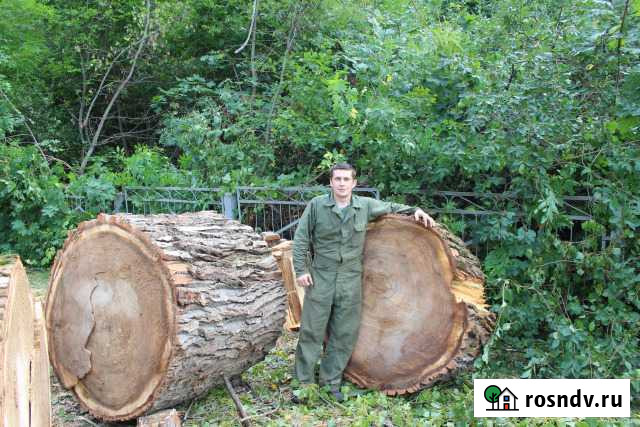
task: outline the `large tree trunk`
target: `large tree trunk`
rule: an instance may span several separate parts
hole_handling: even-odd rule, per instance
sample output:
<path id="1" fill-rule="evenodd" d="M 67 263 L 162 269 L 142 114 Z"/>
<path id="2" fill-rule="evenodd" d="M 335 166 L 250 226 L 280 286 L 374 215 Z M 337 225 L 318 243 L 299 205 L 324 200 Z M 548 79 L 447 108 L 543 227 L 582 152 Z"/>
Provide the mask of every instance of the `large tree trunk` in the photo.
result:
<path id="1" fill-rule="evenodd" d="M 43 359 L 41 351 L 41 324 L 38 319 L 34 319 L 34 303 L 26 273 L 19 258 L 15 256 L 1 256 L 0 261 L 0 425 L 13 427 L 44 426 L 50 425 L 49 373 L 46 352 Z M 47 374 L 42 375 L 43 368 Z"/>
<path id="2" fill-rule="evenodd" d="M 466 249 L 462 241 L 440 225 L 427 229 L 409 217 L 398 215 L 387 215 L 368 225 L 364 254 L 363 295 L 362 319 L 357 344 L 344 374 L 346 378 L 363 387 L 377 389 L 391 395 L 413 392 L 443 380 L 471 366 L 489 337 L 494 326 L 495 316 L 488 310 L 484 300 L 484 276 L 480 268 L 479 260 Z M 274 247 L 275 256 L 282 258 L 281 264 L 289 264 L 291 257 L 291 243 L 287 242 Z M 297 305 L 290 305 L 290 316 L 296 317 L 299 301 Z M 295 275 L 284 274 L 284 278 L 295 282 Z"/>
<path id="3" fill-rule="evenodd" d="M 211 211 L 177 215 L 99 215 L 97 219 L 83 223 L 70 235 L 55 260 L 50 281 L 46 312 L 51 363 L 62 384 L 71 390 L 93 415 L 105 420 L 125 420 L 156 410 L 170 407 L 203 394 L 212 387 L 223 383 L 223 375 L 236 375 L 263 358 L 273 346 L 282 329 L 286 303 L 278 269 L 267 245 L 251 228 Z"/>

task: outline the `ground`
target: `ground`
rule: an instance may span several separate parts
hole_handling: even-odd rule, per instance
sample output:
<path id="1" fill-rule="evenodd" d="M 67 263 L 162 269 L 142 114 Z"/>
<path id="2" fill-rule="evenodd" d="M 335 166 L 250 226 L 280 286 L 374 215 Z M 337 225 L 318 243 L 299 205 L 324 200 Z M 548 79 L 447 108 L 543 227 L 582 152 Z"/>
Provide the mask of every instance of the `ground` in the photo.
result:
<path id="1" fill-rule="evenodd" d="M 252 425 L 275 426 L 385 426 L 459 426 L 478 425 L 501 426 L 613 426 L 640 426 L 640 413 L 637 408 L 633 410 L 633 418 L 625 420 L 603 419 L 514 419 L 500 418 L 493 420 L 473 419 L 473 382 L 471 373 L 461 375 L 451 381 L 408 396 L 390 397 L 376 391 L 362 390 L 350 384 L 344 384 L 343 391 L 348 398 L 344 403 L 335 402 L 324 390 L 312 389 L 307 391 L 307 404 L 297 406 L 291 402 L 294 385 L 291 375 L 297 338 L 296 332 L 284 331 L 282 335 L 266 358 L 233 381 L 235 390 L 243 404 Z M 240 426 L 237 409 L 224 386 L 213 389 L 205 396 L 176 408 L 183 416 L 183 425 L 191 427 L 228 426 Z M 62 388 L 52 373 L 52 401 L 53 425 L 69 427 L 90 426 L 107 426 L 89 415 L 75 400 L 72 394 Z M 28 275 L 36 297 L 45 298 L 49 272 L 41 270 L 31 270 Z M 120 425 L 136 425 L 132 422 Z"/>

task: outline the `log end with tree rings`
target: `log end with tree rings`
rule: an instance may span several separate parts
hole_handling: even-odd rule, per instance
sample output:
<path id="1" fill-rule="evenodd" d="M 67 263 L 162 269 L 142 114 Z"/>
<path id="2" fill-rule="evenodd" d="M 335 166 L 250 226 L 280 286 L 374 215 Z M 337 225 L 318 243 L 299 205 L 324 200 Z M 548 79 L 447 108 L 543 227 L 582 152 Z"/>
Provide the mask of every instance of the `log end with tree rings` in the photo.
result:
<path id="1" fill-rule="evenodd" d="M 483 298 L 484 279 L 478 259 L 465 248 L 462 241 L 437 224 L 432 230 L 426 228 L 408 216 L 388 215 L 370 224 L 367 233 L 364 255 L 363 294 L 362 318 L 357 344 L 344 374 L 346 378 L 363 387 L 377 389 L 391 395 L 413 392 L 447 378 L 463 369 L 470 367 L 490 335 L 494 325 L 494 314 L 488 311 Z"/>
<path id="2" fill-rule="evenodd" d="M 30 427 L 31 381 L 30 367 L 34 348 L 34 323 L 33 300 L 25 270 L 18 256 L 0 256 L 0 410 L 0 425 L 22 427 Z"/>
<path id="3" fill-rule="evenodd" d="M 161 253 L 146 236 L 123 222 L 110 221 L 103 217 L 99 220 L 83 223 L 68 239 L 52 270 L 47 309 L 47 318 L 50 334 L 51 361 L 63 386 L 72 389 L 93 414 L 106 415 L 116 412 L 125 415 L 145 410 L 149 406 L 167 368 L 172 346 L 171 332 L 175 329 L 174 299 L 170 273 L 161 261 Z"/>
<path id="4" fill-rule="evenodd" d="M 197 212 L 178 215 L 101 215 L 95 220 L 83 223 L 71 233 L 55 260 L 51 275 L 46 313 L 51 363 L 62 384 L 73 391 L 80 402 L 96 417 L 109 421 L 133 419 L 149 411 L 170 407 L 203 394 L 210 388 L 223 382 L 222 375 L 236 375 L 261 359 L 272 348 L 281 332 L 285 311 L 285 298 L 276 264 L 266 243 L 252 229 L 213 212 Z"/>

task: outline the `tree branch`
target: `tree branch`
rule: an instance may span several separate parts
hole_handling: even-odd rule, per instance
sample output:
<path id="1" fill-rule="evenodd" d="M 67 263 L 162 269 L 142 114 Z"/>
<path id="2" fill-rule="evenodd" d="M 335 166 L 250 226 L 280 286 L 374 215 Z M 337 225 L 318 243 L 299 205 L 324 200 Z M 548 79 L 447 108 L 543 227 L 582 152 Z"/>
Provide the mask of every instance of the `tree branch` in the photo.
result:
<path id="1" fill-rule="evenodd" d="M 253 30 L 251 36 L 251 54 L 250 61 L 252 81 L 252 94 L 250 100 L 250 105 L 252 106 L 256 95 L 257 87 L 257 75 L 255 61 L 256 36 L 257 24 L 257 13 L 256 11 L 253 21 Z M 256 10 L 258 5 L 259 0 L 255 0 Z"/>
<path id="2" fill-rule="evenodd" d="M 83 127 L 87 126 L 90 115 L 96 101 L 101 93 L 104 86 L 106 80 L 112 69 L 114 65 L 122 54 L 128 51 L 131 47 L 128 47 L 121 50 L 116 56 L 110 64 L 107 70 L 104 74 L 97 90 L 87 110 L 83 123 Z"/>
<path id="3" fill-rule="evenodd" d="M 47 168 L 49 168 L 49 163 L 47 157 L 44 152 L 39 142 L 31 128 L 28 123 L 29 119 L 14 105 L 6 93 L 0 88 L 0 94 L 14 111 L 17 114 L 23 118 L 23 122 L 29 133 L 35 145 L 39 151 L 45 161 Z"/>
<path id="4" fill-rule="evenodd" d="M 243 44 L 237 49 L 233 52 L 236 54 L 240 53 L 247 45 L 249 42 L 253 32 L 255 31 L 255 24 L 257 13 L 258 0 L 254 0 L 251 24 L 249 28 L 249 33 L 248 31 L 247 37 Z"/>
<path id="5" fill-rule="evenodd" d="M 240 417 L 241 425 L 244 427 L 248 427 L 252 424 L 248 421 L 249 418 L 243 406 L 233 388 L 229 379 L 226 375 L 223 375 L 223 379 L 227 389 L 238 411 Z"/>
<path id="6" fill-rule="evenodd" d="M 617 67 L 616 84 L 617 88 L 619 86 L 621 71 L 620 73 L 621 63 L 621 52 L 622 40 L 624 28 L 625 21 L 627 16 L 629 4 L 629 0 L 626 0 L 623 13 L 621 20 L 618 39 L 617 44 Z"/>
<path id="7" fill-rule="evenodd" d="M 284 53 L 280 72 L 279 81 L 272 99 L 271 105 L 267 121 L 265 136 L 265 141 L 268 145 L 270 141 L 272 121 L 276 111 L 277 102 L 282 90 L 283 82 L 289 54 L 292 48 L 298 29 L 299 23 L 307 5 L 296 9 L 293 16 L 286 44 L 286 48 Z"/>
<path id="8" fill-rule="evenodd" d="M 113 95 L 102 116 L 95 133 L 94 134 L 90 145 L 80 165 L 79 174 L 83 174 L 89 160 L 98 143 L 103 127 L 112 107 L 120 94 L 131 78 L 135 70 L 138 59 L 148 38 L 149 27 L 150 23 L 150 15 L 151 11 L 150 0 L 146 0 L 147 13 L 145 17 L 145 23 L 143 35 L 138 44 L 138 47 L 132 60 L 131 67 L 126 77 L 121 82 Z"/>

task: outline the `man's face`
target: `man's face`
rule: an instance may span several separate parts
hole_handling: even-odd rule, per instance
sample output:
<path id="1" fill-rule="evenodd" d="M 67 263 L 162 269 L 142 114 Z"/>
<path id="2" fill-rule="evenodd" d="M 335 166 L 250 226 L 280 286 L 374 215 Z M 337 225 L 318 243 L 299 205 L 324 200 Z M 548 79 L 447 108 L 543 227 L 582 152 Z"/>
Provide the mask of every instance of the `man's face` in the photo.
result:
<path id="1" fill-rule="evenodd" d="M 344 198 L 350 199 L 353 189 L 357 185 L 357 180 L 352 177 L 352 170 L 346 170 L 338 169 L 334 171 L 330 181 L 330 186 L 335 196 L 335 197 Z"/>

